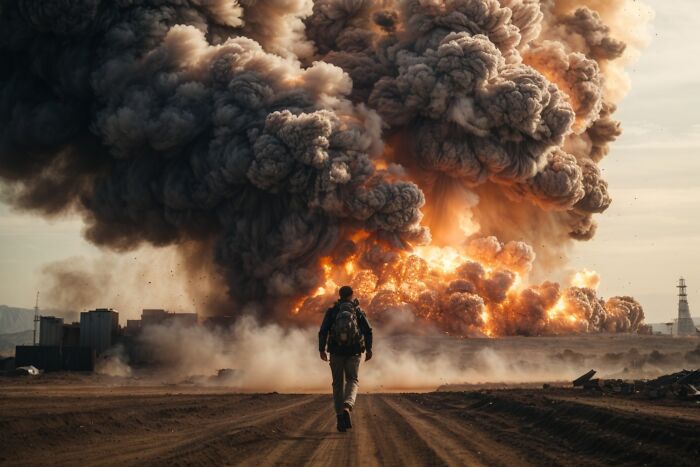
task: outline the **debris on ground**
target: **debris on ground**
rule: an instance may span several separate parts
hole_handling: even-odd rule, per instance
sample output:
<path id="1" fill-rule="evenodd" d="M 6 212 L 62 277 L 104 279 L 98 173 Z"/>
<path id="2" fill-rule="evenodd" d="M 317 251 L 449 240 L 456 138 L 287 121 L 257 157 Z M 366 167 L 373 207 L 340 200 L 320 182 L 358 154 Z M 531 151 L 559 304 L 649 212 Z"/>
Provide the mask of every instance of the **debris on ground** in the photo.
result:
<path id="1" fill-rule="evenodd" d="M 700 401 L 700 370 L 683 370 L 679 372 L 662 376 L 652 380 L 636 380 L 632 381 L 619 379 L 612 379 L 592 378 L 596 374 L 596 370 L 591 370 L 572 381 L 573 387 L 580 387 L 587 391 L 596 391 L 607 394 L 615 394 L 628 395 L 639 394 L 650 399 L 659 399 L 669 396 L 683 399 Z"/>
<path id="2" fill-rule="evenodd" d="M 27 366 L 22 366 L 15 369 L 13 373 L 16 376 L 36 376 L 41 374 L 41 370 L 40 370 L 35 367 L 31 365 Z"/>
<path id="3" fill-rule="evenodd" d="M 574 387 L 584 386 L 587 382 L 591 381 L 592 377 L 596 374 L 596 370 L 590 370 L 590 371 L 576 379 L 573 382 Z"/>

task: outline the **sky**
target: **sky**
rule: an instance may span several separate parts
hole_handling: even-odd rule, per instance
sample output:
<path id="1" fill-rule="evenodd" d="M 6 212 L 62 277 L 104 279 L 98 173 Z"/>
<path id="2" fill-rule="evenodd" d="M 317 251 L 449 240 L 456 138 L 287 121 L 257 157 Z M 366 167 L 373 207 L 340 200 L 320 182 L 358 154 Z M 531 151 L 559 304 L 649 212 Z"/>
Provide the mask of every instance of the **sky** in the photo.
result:
<path id="1" fill-rule="evenodd" d="M 598 235 L 590 242 L 575 245 L 572 256 L 572 265 L 597 271 L 602 277 L 600 291 L 603 296 L 632 295 L 642 303 L 648 322 L 659 322 L 672 319 L 677 313 L 676 285 L 681 274 L 687 279 L 691 314 L 696 304 L 695 316 L 700 315 L 700 156 L 700 94 L 696 91 L 700 78 L 700 45 L 695 39 L 700 21 L 700 11 L 695 0 L 650 0 L 656 14 L 652 29 L 652 41 L 638 62 L 628 70 L 632 81 L 631 91 L 620 105 L 616 117 L 623 122 L 624 135 L 613 145 L 611 153 L 602 165 L 614 203 L 607 212 L 597 217 L 599 224 Z"/>
<path id="2" fill-rule="evenodd" d="M 571 253 L 572 267 L 597 271 L 601 277 L 600 293 L 605 297 L 616 295 L 632 295 L 644 305 L 648 323 L 671 320 L 677 313 L 676 285 L 681 274 L 687 279 L 691 313 L 695 305 L 700 311 L 700 156 L 700 93 L 696 90 L 700 82 L 700 47 L 696 38 L 700 15 L 696 0 L 646 0 L 657 11 L 651 32 L 652 42 L 629 72 L 632 83 L 631 91 L 620 105 L 616 117 L 623 122 L 624 133 L 602 165 L 614 202 L 607 212 L 597 217 L 599 228 L 596 238 L 589 242 L 575 244 Z M 36 291 L 41 289 L 41 268 L 48 263 L 72 257 L 97 257 L 101 252 L 81 237 L 82 224 L 79 219 L 66 217 L 49 220 L 17 212 L 0 202 L 0 304 L 32 308 Z"/>

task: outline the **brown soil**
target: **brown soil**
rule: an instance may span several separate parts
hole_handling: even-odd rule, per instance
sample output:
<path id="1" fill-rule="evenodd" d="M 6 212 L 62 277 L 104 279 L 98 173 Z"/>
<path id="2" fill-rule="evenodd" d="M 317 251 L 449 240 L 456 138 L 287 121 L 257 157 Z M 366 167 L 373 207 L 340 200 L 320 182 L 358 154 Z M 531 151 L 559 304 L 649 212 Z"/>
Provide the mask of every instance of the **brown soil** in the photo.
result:
<path id="1" fill-rule="evenodd" d="M 233 394 L 180 387 L 120 387 L 22 384 L 15 380 L 0 380 L 0 465 L 334 465 L 660 465 L 695 465 L 700 453 L 700 405 L 687 402 L 643 400 L 636 398 L 590 396 L 570 389 L 520 389 L 414 394 L 360 394 L 353 418 L 355 428 L 347 433 L 337 433 L 329 395 Z"/>

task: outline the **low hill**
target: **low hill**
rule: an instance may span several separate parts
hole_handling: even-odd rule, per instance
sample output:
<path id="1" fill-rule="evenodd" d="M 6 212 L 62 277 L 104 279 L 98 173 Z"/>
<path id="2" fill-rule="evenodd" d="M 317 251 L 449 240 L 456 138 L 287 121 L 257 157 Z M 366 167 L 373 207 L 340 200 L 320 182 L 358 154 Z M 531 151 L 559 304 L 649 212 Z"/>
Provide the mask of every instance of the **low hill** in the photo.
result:
<path id="1" fill-rule="evenodd" d="M 0 334 L 0 356 L 13 356 L 15 352 L 15 347 L 19 345 L 31 345 L 33 342 L 33 330 L 23 331 L 15 333 Z"/>
<path id="2" fill-rule="evenodd" d="M 0 335 L 7 334 L 11 334 L 20 332 L 33 330 L 33 322 L 34 310 L 28 309 L 11 307 L 4 305 L 0 305 Z"/>

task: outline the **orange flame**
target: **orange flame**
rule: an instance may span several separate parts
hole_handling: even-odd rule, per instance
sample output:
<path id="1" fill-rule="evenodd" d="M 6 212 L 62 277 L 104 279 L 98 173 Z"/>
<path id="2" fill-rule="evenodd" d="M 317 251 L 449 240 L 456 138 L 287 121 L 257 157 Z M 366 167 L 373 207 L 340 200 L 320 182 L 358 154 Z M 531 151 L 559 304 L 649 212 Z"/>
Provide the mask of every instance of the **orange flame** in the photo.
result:
<path id="1" fill-rule="evenodd" d="M 379 244 L 368 232 L 358 231 L 348 236 L 356 245 L 356 251 L 341 262 L 335 262 L 331 256 L 320 259 L 322 278 L 320 286 L 297 303 L 292 311 L 292 315 L 315 316 L 336 300 L 339 287 L 345 284 L 351 285 L 370 319 L 382 321 L 407 312 L 414 316 L 414 325 L 432 326 L 447 334 L 461 336 L 476 335 L 492 337 L 518 332 L 518 321 L 527 314 L 526 307 L 543 307 L 539 333 L 578 332 L 585 324 L 585 319 L 576 308 L 572 306 L 556 284 L 530 285 L 527 272 L 510 270 L 496 259 L 481 258 L 477 261 L 466 253 L 467 248 L 428 246 L 422 246 L 406 251 L 396 251 L 380 245 L 387 256 L 371 256 Z M 598 277 L 596 273 L 584 270 L 571 278 L 572 286 L 595 285 Z"/>

